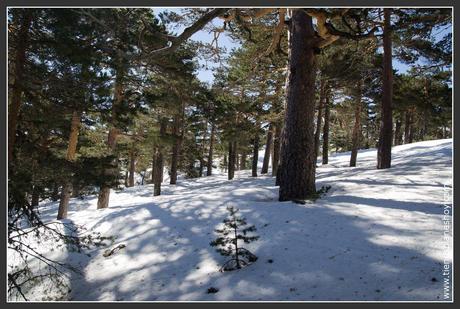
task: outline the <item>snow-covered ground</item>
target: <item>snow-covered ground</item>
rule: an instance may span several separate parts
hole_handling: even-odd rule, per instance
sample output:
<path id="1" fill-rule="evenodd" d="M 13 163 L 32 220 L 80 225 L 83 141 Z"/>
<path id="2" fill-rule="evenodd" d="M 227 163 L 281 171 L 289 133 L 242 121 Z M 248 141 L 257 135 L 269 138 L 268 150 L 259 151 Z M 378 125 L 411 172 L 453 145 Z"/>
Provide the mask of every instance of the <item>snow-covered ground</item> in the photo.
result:
<path id="1" fill-rule="evenodd" d="M 112 192 L 108 209 L 96 210 L 97 196 L 71 200 L 68 220 L 104 235 L 116 237 L 114 245 L 125 244 L 125 248 L 107 258 L 102 255 L 107 248 L 91 249 L 91 257 L 75 253 L 62 253 L 62 260 L 81 266 L 84 276 L 73 275 L 71 282 L 71 300 L 180 301 L 201 300 L 206 301 L 253 300 L 308 301 L 331 300 L 427 300 L 444 301 L 442 272 L 445 256 L 452 257 L 452 248 L 446 249 L 443 236 L 444 185 L 452 187 L 452 139 L 416 143 L 393 147 L 392 169 L 376 170 L 376 150 L 359 151 L 357 168 L 348 167 L 349 153 L 342 153 L 331 156 L 329 165 L 317 168 L 317 188 L 328 185 L 332 187 L 323 198 L 303 205 L 290 202 L 278 202 L 274 177 L 266 176 L 252 178 L 249 171 L 237 172 L 234 180 L 228 181 L 225 174 L 182 181 L 176 185 L 163 185 L 161 196 L 153 197 L 151 185 L 129 188 L 119 193 Z M 214 230 L 227 215 L 226 207 L 230 205 L 237 207 L 250 224 L 254 224 L 261 239 L 246 246 L 260 258 L 255 263 L 241 270 L 222 273 L 218 271 L 225 258 L 219 255 L 208 243 L 216 237 Z M 40 205 L 42 215 L 50 222 L 55 219 L 58 203 Z M 218 293 L 207 294 L 210 287 L 218 288 Z"/>

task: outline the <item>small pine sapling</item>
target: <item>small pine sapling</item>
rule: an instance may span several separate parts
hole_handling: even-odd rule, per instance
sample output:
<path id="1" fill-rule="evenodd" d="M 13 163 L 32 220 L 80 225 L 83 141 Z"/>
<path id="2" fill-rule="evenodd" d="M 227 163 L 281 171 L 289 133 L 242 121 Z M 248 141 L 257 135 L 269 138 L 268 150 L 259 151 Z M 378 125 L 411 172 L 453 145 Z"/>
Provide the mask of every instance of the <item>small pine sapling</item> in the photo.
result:
<path id="1" fill-rule="evenodd" d="M 246 219 L 237 215 L 238 210 L 231 206 L 226 208 L 229 212 L 229 216 L 223 220 L 224 226 L 222 229 L 216 229 L 215 232 L 222 236 L 220 236 L 210 243 L 211 246 L 218 248 L 215 250 L 224 256 L 231 256 L 232 258 L 226 262 L 224 264 L 219 271 L 229 271 L 239 269 L 252 263 L 257 260 L 257 256 L 256 256 L 248 250 L 239 246 L 239 239 L 245 243 L 249 243 L 258 239 L 260 236 L 249 236 L 248 234 L 256 231 L 255 225 L 247 226 Z"/>

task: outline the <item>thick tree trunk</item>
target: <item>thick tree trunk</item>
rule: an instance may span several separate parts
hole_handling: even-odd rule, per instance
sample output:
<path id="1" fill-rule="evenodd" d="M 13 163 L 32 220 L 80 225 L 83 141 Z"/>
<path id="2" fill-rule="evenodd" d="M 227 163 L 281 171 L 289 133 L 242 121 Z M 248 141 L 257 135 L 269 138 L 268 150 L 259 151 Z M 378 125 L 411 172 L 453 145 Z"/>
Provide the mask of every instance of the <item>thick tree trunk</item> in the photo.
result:
<path id="1" fill-rule="evenodd" d="M 326 86 L 326 81 L 323 79 L 321 79 L 320 88 L 320 96 L 318 106 L 317 120 L 316 124 L 315 139 L 315 159 L 316 161 L 319 153 L 320 143 L 320 136 L 322 124 L 322 111 L 324 103 Z"/>
<path id="2" fill-rule="evenodd" d="M 214 142 L 215 134 L 215 124 L 213 123 L 211 123 L 211 133 L 210 137 L 209 150 L 207 164 L 207 176 L 211 176 L 212 174 L 213 153 Z"/>
<path id="3" fill-rule="evenodd" d="M 330 111 L 329 92 L 328 91 L 325 100 L 325 110 L 324 121 L 323 134 L 323 138 L 322 161 L 322 165 L 324 165 L 328 164 L 329 134 L 330 113 Z"/>
<path id="4" fill-rule="evenodd" d="M 16 133 L 19 115 L 22 102 L 23 85 L 26 54 L 29 38 L 29 31 L 32 21 L 32 9 L 24 9 L 22 19 L 21 25 L 18 31 L 16 53 L 15 52 L 14 74 L 14 78 L 12 88 L 10 108 L 8 110 L 8 160 L 13 162 L 13 153 L 16 137 Z"/>
<path id="5" fill-rule="evenodd" d="M 359 148 L 361 132 L 361 124 L 362 102 L 361 103 L 362 96 L 362 81 L 360 80 L 358 84 L 357 91 L 357 95 L 355 105 L 356 103 L 355 110 L 355 119 L 354 126 L 352 134 L 352 147 L 350 161 L 350 167 L 355 167 L 356 165 L 358 149 Z"/>
<path id="6" fill-rule="evenodd" d="M 280 181 L 279 201 L 282 201 L 307 198 L 316 193 L 315 180 L 315 153 L 314 130 L 315 91 L 317 38 L 313 26 L 312 18 L 301 9 L 293 9 L 290 25 L 289 62 L 287 93 L 287 100 L 285 116 L 284 133 L 282 144 L 282 163 Z"/>
<path id="7" fill-rule="evenodd" d="M 110 127 L 107 141 L 107 145 L 110 152 L 113 153 L 116 147 L 117 139 L 119 131 L 117 124 L 118 111 L 122 103 L 124 96 L 123 92 L 124 92 L 123 82 L 124 80 L 124 73 L 122 61 L 122 55 L 118 55 L 119 66 L 117 70 L 114 93 L 114 100 L 112 106 L 112 113 Z M 103 209 L 109 207 L 110 189 L 110 185 L 102 185 L 99 192 L 97 205 L 97 209 Z M 118 170 L 117 165 L 113 170 L 107 171 L 104 173 L 114 176 L 113 173 Z M 116 166 L 118 162 L 114 162 Z"/>
<path id="8" fill-rule="evenodd" d="M 272 151 L 271 151 L 273 140 L 273 126 L 274 125 L 270 124 L 267 134 L 267 138 L 265 148 L 263 163 L 261 171 L 261 174 L 265 174 L 268 173 L 269 164 L 270 160 L 270 155 Z"/>
<path id="9" fill-rule="evenodd" d="M 280 158 L 280 153 L 281 137 L 282 127 L 281 129 L 282 124 L 279 122 L 275 124 L 274 136 L 273 145 L 272 168 L 272 177 L 276 176 L 277 174 Z"/>
<path id="10" fill-rule="evenodd" d="M 66 156 L 66 160 L 70 162 L 74 161 L 76 156 L 76 152 L 79 132 L 81 117 L 81 113 L 76 111 L 72 112 L 71 126 L 70 131 L 67 151 Z M 57 218 L 58 220 L 67 218 L 69 200 L 72 193 L 72 181 L 73 180 L 69 179 L 63 184 Z"/>
<path id="11" fill-rule="evenodd" d="M 237 145 L 235 141 L 230 141 L 232 142 L 229 142 L 228 163 L 228 179 L 230 180 L 234 178 L 235 167 L 236 163 L 236 149 Z"/>
<path id="12" fill-rule="evenodd" d="M 391 164 L 392 128 L 393 130 L 392 119 L 392 106 L 393 84 L 392 59 L 392 34 L 390 21 L 391 15 L 391 9 L 385 7 L 384 12 L 384 20 L 383 43 L 384 54 L 383 65 L 383 91 L 381 115 L 381 126 L 378 146 L 377 169 L 383 169 L 390 168 Z"/>
<path id="13" fill-rule="evenodd" d="M 130 153 L 130 157 L 129 174 L 129 178 L 128 183 L 129 187 L 133 187 L 134 185 L 135 166 L 136 159 L 136 155 L 134 150 L 131 150 Z"/>
<path id="14" fill-rule="evenodd" d="M 155 146 L 155 161 L 154 159 L 155 164 L 153 174 L 154 172 L 154 177 L 153 181 L 154 185 L 154 196 L 157 196 L 161 194 L 161 184 L 163 180 L 164 158 L 163 150 L 163 146 L 160 144 Z M 160 121 L 160 129 L 159 133 L 160 137 L 160 140 L 164 138 L 166 134 L 167 124 L 167 119 L 163 117 Z"/>

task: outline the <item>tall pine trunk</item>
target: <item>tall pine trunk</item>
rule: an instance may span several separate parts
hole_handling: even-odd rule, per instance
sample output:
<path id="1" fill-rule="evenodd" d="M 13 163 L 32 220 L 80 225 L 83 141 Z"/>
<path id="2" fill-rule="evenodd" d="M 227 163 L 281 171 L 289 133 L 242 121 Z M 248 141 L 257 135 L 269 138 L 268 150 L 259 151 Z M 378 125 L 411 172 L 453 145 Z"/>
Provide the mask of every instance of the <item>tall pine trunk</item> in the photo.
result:
<path id="1" fill-rule="evenodd" d="M 265 174 L 268 173 L 269 164 L 272 145 L 273 139 L 273 126 L 274 125 L 270 124 L 267 134 L 267 138 L 265 148 L 263 163 L 261 171 L 261 174 Z"/>
<path id="2" fill-rule="evenodd" d="M 206 171 L 207 176 L 211 176 L 212 174 L 213 153 L 214 142 L 215 134 L 215 125 L 213 121 L 211 124 L 210 142 L 209 145 L 209 150 L 207 164 L 207 173 Z"/>
<path id="3" fill-rule="evenodd" d="M 21 24 L 18 32 L 14 66 L 14 78 L 12 87 L 11 102 L 8 112 L 8 158 L 9 162 L 13 162 L 13 152 L 16 138 L 16 134 L 18 119 L 22 102 L 23 84 L 26 55 L 26 50 L 28 45 L 29 31 L 32 21 L 32 9 L 23 9 L 23 14 Z"/>
<path id="4" fill-rule="evenodd" d="M 392 130 L 393 128 L 392 121 L 392 106 L 393 84 L 392 59 L 392 33 L 390 20 L 391 16 L 391 9 L 385 7 L 384 12 L 383 48 L 384 52 L 383 61 L 383 91 L 381 115 L 381 126 L 378 147 L 377 168 L 382 169 L 391 168 L 391 163 Z"/>
<path id="5" fill-rule="evenodd" d="M 236 163 L 236 155 L 237 157 L 236 148 L 237 146 L 236 141 L 232 141 L 230 142 L 229 143 L 228 162 L 228 179 L 230 180 L 234 178 L 235 167 Z"/>
<path id="6" fill-rule="evenodd" d="M 288 82 L 286 89 L 287 94 L 284 130 L 284 135 L 282 143 L 282 160 L 280 174 L 280 180 L 279 201 L 307 198 L 316 193 L 315 180 L 315 170 L 316 166 L 314 134 L 315 96 L 316 61 L 316 36 L 311 17 L 302 10 L 293 8 L 291 21 L 289 27 L 290 40 L 289 45 L 289 59 Z"/>
<path id="7" fill-rule="evenodd" d="M 282 126 L 281 122 L 277 122 L 275 125 L 274 135 L 273 144 L 272 168 L 272 175 L 273 177 L 277 175 L 278 167 L 279 167 L 280 155 L 281 135 L 282 130 L 281 126 Z"/>
<path id="8" fill-rule="evenodd" d="M 123 63 L 122 53 L 123 52 L 119 51 L 118 58 L 118 65 L 116 75 L 114 91 L 114 98 L 112 106 L 111 114 L 111 120 L 109 132 L 107 140 L 107 146 L 110 153 L 113 154 L 115 150 L 119 131 L 117 118 L 119 109 L 121 106 L 124 95 L 124 88 L 123 84 L 125 71 L 124 72 Z M 97 204 L 97 209 L 103 209 L 109 207 L 110 191 L 110 186 L 106 184 L 102 184 L 100 188 Z M 112 167 L 110 170 L 106 170 L 105 174 L 112 176 L 117 176 L 113 174 L 118 172 L 117 160 L 114 162 L 115 168 Z"/>
<path id="9" fill-rule="evenodd" d="M 73 111 L 72 115 L 70 131 L 67 150 L 66 157 L 66 161 L 72 162 L 75 160 L 79 131 L 80 126 L 80 122 L 81 112 Z M 67 218 L 68 208 L 69 201 L 72 193 L 72 179 L 67 179 L 63 185 L 61 193 L 60 201 L 57 218 L 58 220 Z"/>
<path id="10" fill-rule="evenodd" d="M 350 161 L 350 167 L 355 167 L 356 165 L 358 149 L 359 148 L 361 132 L 361 124 L 362 102 L 362 79 L 358 83 L 356 100 L 355 105 L 355 119 L 354 126 L 352 134 L 352 147 Z"/>
<path id="11" fill-rule="evenodd" d="M 323 130 L 323 142 L 322 147 L 323 145 L 322 154 L 322 165 L 324 165 L 328 164 L 329 141 L 329 133 L 330 113 L 330 112 L 329 91 L 326 92 L 325 105 L 324 125 Z"/>
<path id="12" fill-rule="evenodd" d="M 181 150 L 182 146 L 183 138 L 185 131 L 184 127 L 185 113 L 185 102 L 186 101 L 182 100 L 180 114 L 175 116 L 174 119 L 173 133 L 175 137 L 175 141 L 173 145 L 171 163 L 170 184 L 177 184 L 177 175 L 179 167 Z"/>
<path id="13" fill-rule="evenodd" d="M 247 153 L 245 152 L 244 151 L 241 155 L 240 168 L 241 170 L 245 170 L 246 169 Z"/>
<path id="14" fill-rule="evenodd" d="M 161 194 L 161 184 L 163 180 L 164 158 L 163 150 L 163 146 L 159 142 L 155 147 L 155 155 L 154 164 L 155 162 L 153 173 L 154 192 L 154 196 L 157 196 Z M 159 130 L 160 140 L 161 140 L 165 137 L 166 133 L 167 125 L 167 119 L 163 117 L 160 121 L 160 132 Z"/>

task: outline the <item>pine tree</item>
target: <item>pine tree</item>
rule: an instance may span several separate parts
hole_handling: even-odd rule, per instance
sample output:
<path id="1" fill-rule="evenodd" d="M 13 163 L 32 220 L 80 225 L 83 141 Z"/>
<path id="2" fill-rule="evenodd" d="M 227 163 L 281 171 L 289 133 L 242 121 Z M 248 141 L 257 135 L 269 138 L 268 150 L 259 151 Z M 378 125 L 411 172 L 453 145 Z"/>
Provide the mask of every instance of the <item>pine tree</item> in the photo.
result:
<path id="1" fill-rule="evenodd" d="M 218 248 L 215 250 L 224 256 L 229 256 L 232 258 L 225 262 L 221 268 L 221 271 L 229 271 L 242 268 L 256 261 L 257 257 L 248 250 L 239 245 L 239 241 L 243 241 L 245 243 L 249 243 L 258 239 L 259 239 L 259 236 L 249 236 L 249 234 L 256 231 L 255 225 L 248 226 L 245 218 L 237 215 L 239 209 L 235 209 L 232 205 L 226 208 L 230 215 L 223 220 L 224 225 L 222 229 L 216 229 L 215 232 L 221 235 L 209 244 L 212 246 Z"/>

